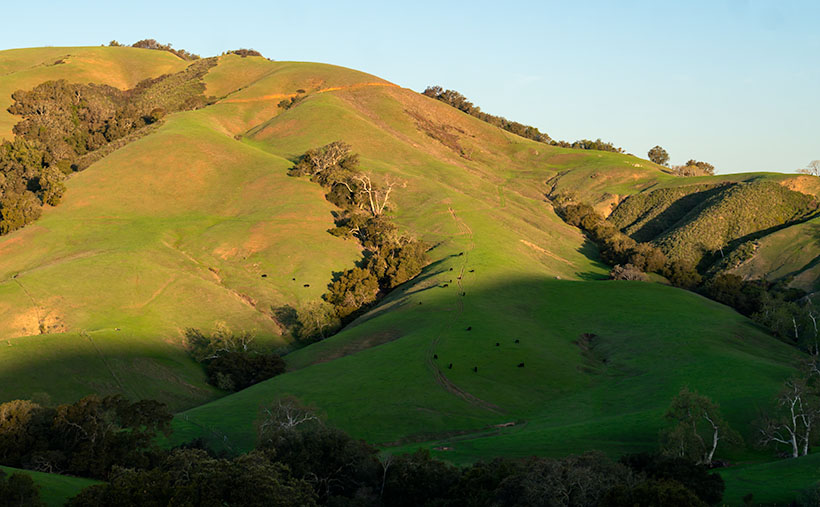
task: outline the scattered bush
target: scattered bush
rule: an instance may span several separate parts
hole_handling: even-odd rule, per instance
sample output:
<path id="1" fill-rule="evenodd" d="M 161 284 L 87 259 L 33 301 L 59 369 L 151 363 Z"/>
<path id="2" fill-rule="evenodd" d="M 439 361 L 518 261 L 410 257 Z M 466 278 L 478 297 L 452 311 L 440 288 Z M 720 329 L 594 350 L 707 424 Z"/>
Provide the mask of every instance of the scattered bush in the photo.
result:
<path id="1" fill-rule="evenodd" d="M 609 275 L 611 280 L 649 281 L 645 273 L 631 264 L 627 264 L 623 266 L 619 265 L 614 266 Z"/>
<path id="2" fill-rule="evenodd" d="M 188 61 L 200 59 L 199 55 L 194 54 L 182 49 L 173 49 L 171 44 L 160 44 L 154 39 L 144 39 L 133 43 L 131 47 L 138 48 L 165 51 L 169 52 L 182 59 Z M 112 44 L 117 41 L 112 41 Z"/>
<path id="3" fill-rule="evenodd" d="M 297 105 L 303 101 L 306 97 L 302 95 L 297 95 L 288 99 L 284 99 L 277 104 L 281 109 L 287 110 Z"/>

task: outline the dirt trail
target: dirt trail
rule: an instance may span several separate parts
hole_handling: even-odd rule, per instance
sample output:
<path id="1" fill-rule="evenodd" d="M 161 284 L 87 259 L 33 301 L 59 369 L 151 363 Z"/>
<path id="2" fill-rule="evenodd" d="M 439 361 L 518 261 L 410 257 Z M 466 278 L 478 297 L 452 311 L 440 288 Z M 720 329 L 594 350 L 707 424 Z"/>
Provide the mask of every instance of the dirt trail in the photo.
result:
<path id="1" fill-rule="evenodd" d="M 342 90 L 351 90 L 369 87 L 392 87 L 399 88 L 396 84 L 384 82 L 369 82 L 365 83 L 359 83 L 346 86 L 330 87 L 317 90 L 306 94 L 305 97 L 314 94 L 318 94 Z M 280 93 L 276 94 L 270 94 L 257 97 L 225 99 L 218 103 L 244 103 L 264 101 L 288 99 L 295 97 L 300 94 L 294 93 Z"/>
<path id="2" fill-rule="evenodd" d="M 436 348 L 440 341 L 441 335 L 451 327 L 454 322 L 458 321 L 463 312 L 465 291 L 463 278 L 469 259 L 469 254 L 475 247 L 472 229 L 457 216 L 454 209 L 448 208 L 450 214 L 459 229 L 459 235 L 466 235 L 469 239 L 467 248 L 462 256 L 463 260 L 458 276 L 457 283 L 458 290 L 456 310 L 457 314 L 455 318 L 449 319 L 432 341 L 426 353 L 426 363 L 431 370 L 437 383 L 449 392 L 461 398 L 471 404 L 489 411 L 499 414 L 503 413 L 502 409 L 496 405 L 479 398 L 462 389 L 449 380 L 437 363 L 433 358 Z"/>

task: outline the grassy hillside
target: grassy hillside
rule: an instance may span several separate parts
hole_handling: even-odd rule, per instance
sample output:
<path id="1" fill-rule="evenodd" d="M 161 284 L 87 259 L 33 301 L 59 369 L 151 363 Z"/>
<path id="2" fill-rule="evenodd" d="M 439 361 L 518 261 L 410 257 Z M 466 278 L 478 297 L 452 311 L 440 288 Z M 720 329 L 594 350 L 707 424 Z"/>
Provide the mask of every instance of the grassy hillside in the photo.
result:
<path id="1" fill-rule="evenodd" d="M 45 81 L 64 79 L 70 82 L 83 83 L 93 82 L 110 85 L 122 89 L 132 88 L 136 83 L 144 79 L 178 71 L 190 64 L 168 52 L 124 47 L 48 47 L 43 48 L 19 49 L 0 51 L 0 138 L 12 139 L 13 135 L 11 129 L 20 120 L 6 111 L 12 103 L 11 94 L 18 89 L 30 89 Z"/>
<path id="2" fill-rule="evenodd" d="M 820 290 L 820 253 L 817 248 L 820 241 L 820 218 L 815 218 L 809 221 L 791 226 L 773 233 L 752 243 L 752 255 L 732 271 L 745 277 L 754 277 L 763 272 L 768 279 L 773 280 L 788 277 L 793 277 L 792 285 L 812 293 Z"/>
<path id="3" fill-rule="evenodd" d="M 42 500 L 50 507 L 58 507 L 64 505 L 68 499 L 77 495 L 82 489 L 100 482 L 94 480 L 32 471 L 28 470 L 22 470 L 4 466 L 0 466 L 1 469 L 10 475 L 17 472 L 29 475 L 39 487 L 39 493 Z"/>
<path id="4" fill-rule="evenodd" d="M 630 194 L 687 184 L 714 184 L 734 177 L 684 180 L 631 155 L 553 147 L 516 137 L 437 101 L 363 73 L 339 67 L 227 55 L 205 76 L 206 94 L 220 98 L 213 106 L 169 116 L 155 132 L 135 141 L 69 179 L 64 201 L 34 224 L 0 239 L 0 378 L 3 399 L 33 397 L 62 403 L 92 392 L 156 398 L 183 412 L 175 419 L 175 442 L 202 435 L 244 450 L 252 445 L 259 406 L 290 393 L 315 406 L 329 421 L 356 436 L 398 451 L 424 445 L 450 461 L 464 462 L 495 455 L 559 455 L 596 448 L 614 455 L 654 447 L 667 403 L 685 385 L 718 400 L 731 423 L 751 442 L 757 407 L 768 405 L 800 355 L 728 308 L 688 292 L 656 284 L 603 281 L 610 269 L 597 261 L 596 247 L 555 215 L 544 194 L 568 191 L 608 213 Z M 333 276 L 362 258 L 358 244 L 329 235 L 334 210 L 317 184 L 285 174 L 296 158 L 307 150 L 337 140 L 347 141 L 376 180 L 388 174 L 401 180 L 390 214 L 405 232 L 430 243 L 430 266 L 336 336 L 286 356 L 291 372 L 222 399 L 179 346 L 184 327 L 213 328 L 219 321 L 278 345 L 290 341 L 273 314 L 274 307 L 318 299 Z M 84 48 L 135 78 L 180 69 L 186 63 L 165 52 L 119 48 Z M 54 70 L 34 62 L 52 58 L 45 49 L 22 64 L 0 52 L 10 71 L 0 78 L 8 90 L 31 86 Z M 726 452 L 735 460 L 759 460 L 764 456 L 747 447 Z M 304 100 L 287 110 L 277 104 L 297 94 Z M 596 335 L 589 343 L 580 340 L 583 332 Z M 76 79 L 97 79 L 78 70 Z"/>

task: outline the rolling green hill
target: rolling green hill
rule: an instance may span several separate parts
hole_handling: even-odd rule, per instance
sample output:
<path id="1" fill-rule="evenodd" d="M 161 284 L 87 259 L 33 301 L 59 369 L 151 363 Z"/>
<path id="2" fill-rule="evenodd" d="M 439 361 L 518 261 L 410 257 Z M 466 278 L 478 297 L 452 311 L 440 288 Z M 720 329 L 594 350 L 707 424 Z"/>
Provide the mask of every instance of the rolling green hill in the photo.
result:
<path id="1" fill-rule="evenodd" d="M 174 442 L 202 436 L 241 450 L 253 446 L 258 408 L 287 393 L 298 397 L 350 434 L 396 451 L 424 446 L 452 462 L 467 462 L 490 456 L 560 455 L 598 448 L 612 455 L 654 448 L 668 402 L 685 385 L 719 401 L 727 418 L 751 445 L 757 408 L 769 404 L 802 355 L 730 309 L 689 292 L 658 284 L 609 281 L 594 245 L 555 214 L 545 195 L 566 192 L 608 214 L 629 233 L 644 233 L 648 239 L 715 232 L 715 216 L 728 220 L 720 239 L 732 241 L 807 214 L 818 187 L 805 177 L 765 174 L 679 179 L 653 163 L 630 155 L 554 147 L 517 137 L 432 99 L 367 74 L 335 66 L 226 55 L 205 75 L 206 94 L 216 100 L 205 108 L 170 115 L 153 131 L 70 177 L 62 204 L 45 210 L 42 219 L 0 239 L 0 380 L 3 400 L 34 397 L 54 403 L 71 401 L 92 392 L 159 399 L 176 410 Z M 288 373 L 229 396 L 207 385 L 202 368 L 187 357 L 180 343 L 184 327 L 212 329 L 221 321 L 233 329 L 251 331 L 268 344 L 286 345 L 292 340 L 273 310 L 319 299 L 334 275 L 362 259 L 359 244 L 329 234 L 335 210 L 316 184 L 286 174 L 301 153 L 338 139 L 349 143 L 376 180 L 386 174 L 401 181 L 390 214 L 403 231 L 430 244 L 430 266 L 332 338 L 288 354 Z M 47 79 L 100 82 L 127 89 L 143 78 L 180 70 L 189 64 L 166 52 L 123 48 L 51 48 L 0 52 L 0 106 L 15 89 L 30 88 Z M 817 281 L 815 220 L 760 236 L 755 258 L 738 268 L 753 277 L 797 272 L 807 287 Z M 747 229 L 750 196 L 778 203 L 786 195 L 800 202 L 768 221 Z M 746 445 L 725 452 L 736 461 L 761 461 L 769 456 Z M 8 137 L 16 117 L 0 112 L 0 135 Z M 803 242 L 786 264 L 774 262 L 797 238 Z M 298 95 L 302 100 L 286 110 L 277 104 Z"/>

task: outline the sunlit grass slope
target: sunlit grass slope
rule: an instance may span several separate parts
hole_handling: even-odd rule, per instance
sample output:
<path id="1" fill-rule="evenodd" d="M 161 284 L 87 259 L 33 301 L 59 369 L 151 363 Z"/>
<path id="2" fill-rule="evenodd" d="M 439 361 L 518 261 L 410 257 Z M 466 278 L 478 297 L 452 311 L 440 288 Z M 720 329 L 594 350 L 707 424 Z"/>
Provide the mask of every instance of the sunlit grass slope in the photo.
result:
<path id="1" fill-rule="evenodd" d="M 220 99 L 204 109 L 172 115 L 158 131 L 129 145 L 70 179 L 64 204 L 47 211 L 40 221 L 0 240 L 0 335 L 0 377 L 6 398 L 37 396 L 63 402 L 90 392 L 115 392 L 162 399 L 177 409 L 194 407 L 175 419 L 175 440 L 218 435 L 235 448 L 250 448 L 259 406 L 288 393 L 316 406 L 331 423 L 372 442 L 400 450 L 423 444 L 456 463 L 494 455 L 564 454 L 596 448 L 615 454 L 654 447 L 668 401 L 685 384 L 714 398 L 737 429 L 750 439 L 755 408 L 768 404 L 800 355 L 729 309 L 688 292 L 660 285 L 604 281 L 608 268 L 596 261 L 596 248 L 556 216 L 544 195 L 552 191 L 571 191 L 607 212 L 628 194 L 681 181 L 637 156 L 551 147 L 506 133 L 437 101 L 363 73 L 328 65 L 272 61 L 225 55 L 205 79 L 208 94 Z M 293 160 L 306 150 L 338 139 L 351 144 L 367 172 L 401 179 L 391 214 L 404 231 L 430 243 L 430 267 L 335 337 L 287 355 L 290 373 L 205 405 L 217 393 L 204 385 L 204 375 L 179 347 L 183 327 L 213 327 L 218 320 L 276 342 L 283 340 L 270 308 L 319 298 L 332 276 L 361 258 L 357 244 L 328 235 L 333 210 L 318 185 L 285 175 Z M 306 98 L 286 111 L 277 103 L 298 94 Z M 761 456 L 739 448 L 729 453 L 740 460 Z"/>
<path id="2" fill-rule="evenodd" d="M 76 496 L 82 489 L 99 483 L 99 481 L 62 475 L 45 473 L 0 466 L 1 469 L 9 475 L 16 473 L 22 473 L 30 476 L 39 488 L 40 497 L 47 506 L 52 507 L 59 507 L 65 505 L 66 501 L 72 497 Z"/>
<path id="3" fill-rule="evenodd" d="M 169 52 L 123 47 L 47 47 L 0 51 L 0 138 L 12 139 L 12 127 L 20 120 L 6 110 L 13 102 L 11 94 L 20 89 L 30 89 L 45 81 L 62 79 L 76 83 L 94 83 L 105 84 L 127 90 L 143 79 L 180 71 L 189 64 Z"/>
<path id="4" fill-rule="evenodd" d="M 430 252 L 433 263 L 422 276 L 335 337 L 287 356 L 293 372 L 188 412 L 177 418 L 178 439 L 204 434 L 226 435 L 238 449 L 252 446 L 258 407 L 285 393 L 295 395 L 325 412 L 329 420 L 359 437 L 388 446 L 424 441 L 428 447 L 448 447 L 441 455 L 457 462 L 493 455 L 562 454 L 595 448 L 617 453 L 654 446 L 664 410 L 675 393 L 685 384 L 718 399 L 741 430 L 749 435 L 754 400 L 769 400 L 800 354 L 774 340 L 730 309 L 683 291 L 656 285 L 594 281 L 605 277 L 605 268 L 593 261 L 595 249 L 558 219 L 544 199 L 548 181 L 560 171 L 593 173 L 602 191 L 624 188 L 637 177 L 653 183 L 669 177 L 647 162 L 620 154 L 565 150 L 530 142 L 495 129 L 446 106 L 401 88 L 370 86 L 313 94 L 298 106 L 249 131 L 245 143 L 290 159 L 308 148 L 343 138 L 362 156 L 365 169 L 402 178 L 406 184 L 397 197 L 396 219 L 408 230 L 437 246 Z M 583 333 L 594 333 L 599 341 L 590 351 L 576 344 Z M 504 430 L 492 426 L 516 421 Z"/>
<path id="5" fill-rule="evenodd" d="M 768 279 L 773 280 L 788 277 L 793 278 L 792 285 L 810 292 L 817 292 L 820 288 L 820 218 L 815 218 L 807 222 L 791 226 L 771 234 L 757 241 L 752 257 L 733 270 L 742 276 L 749 277 L 759 276 L 762 272 Z"/>

